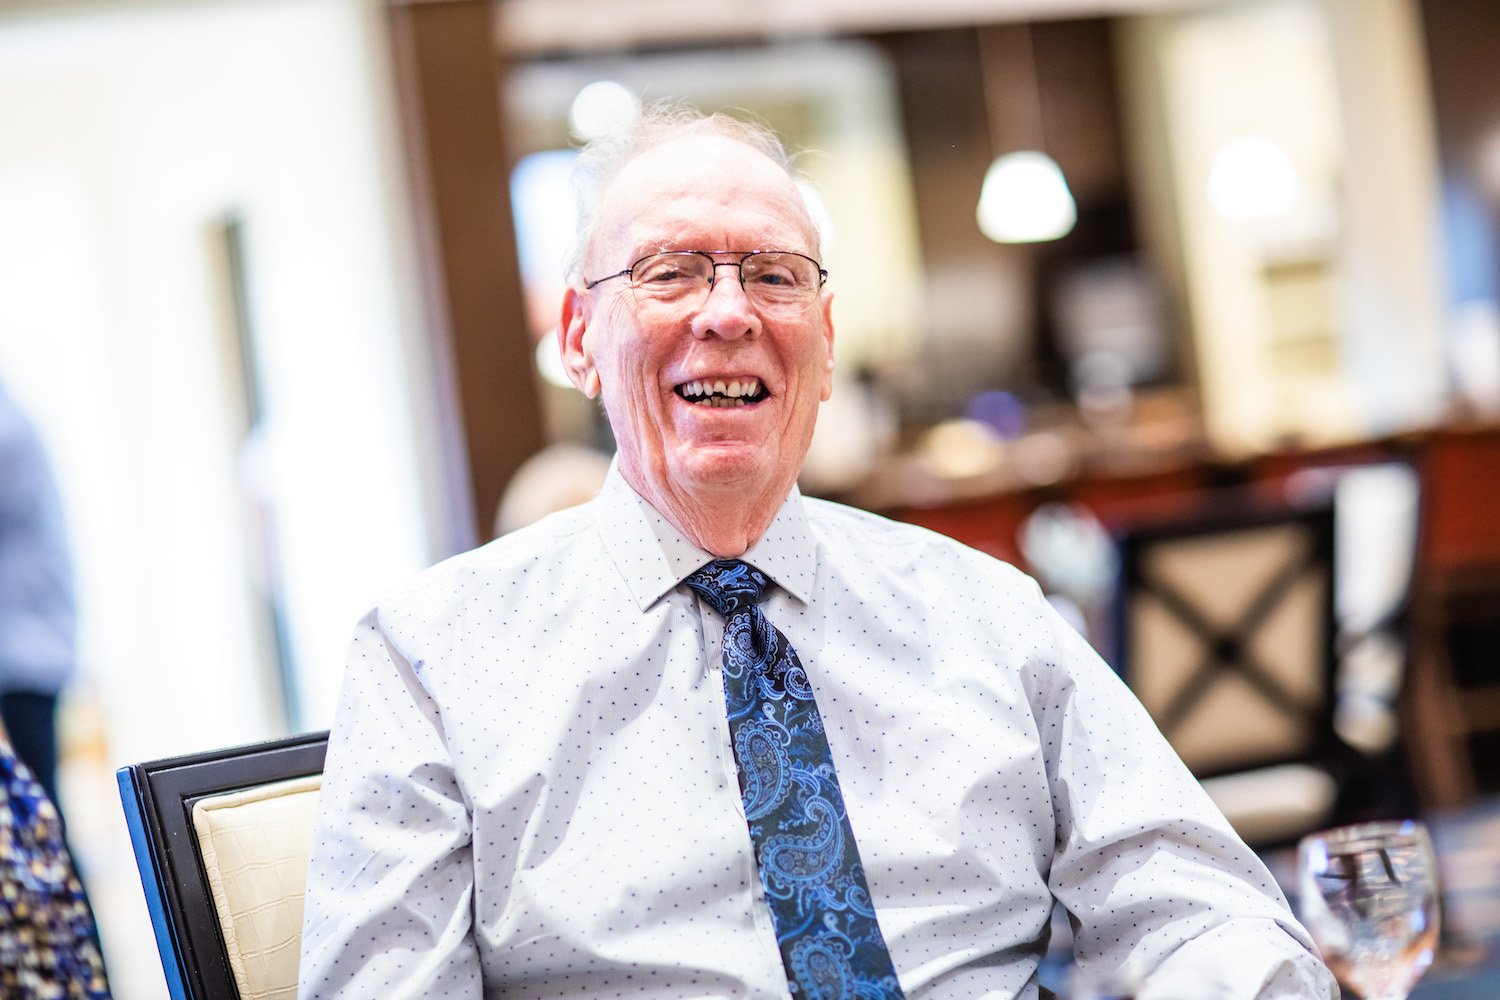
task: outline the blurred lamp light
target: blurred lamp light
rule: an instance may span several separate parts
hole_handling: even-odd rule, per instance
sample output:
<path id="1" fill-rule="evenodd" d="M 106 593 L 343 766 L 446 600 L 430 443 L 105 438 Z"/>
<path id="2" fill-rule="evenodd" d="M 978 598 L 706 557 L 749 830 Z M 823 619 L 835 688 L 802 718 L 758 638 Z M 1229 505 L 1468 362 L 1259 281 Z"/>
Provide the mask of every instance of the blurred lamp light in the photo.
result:
<path id="1" fill-rule="evenodd" d="M 963 479 L 987 474 L 996 470 L 1002 462 L 1004 445 L 993 429 L 981 422 L 964 418 L 943 421 L 929 429 L 922 437 L 918 446 L 918 453 L 922 462 L 931 473 L 943 479 Z"/>
<path id="2" fill-rule="evenodd" d="M 1301 182 L 1290 159 L 1280 146 L 1266 138 L 1250 136 L 1235 139 L 1222 146 L 1215 155 L 1209 171 L 1208 194 L 1213 209 L 1223 218 L 1241 220 L 1270 218 L 1284 213 L 1295 205 L 1301 193 Z"/>
<path id="3" fill-rule="evenodd" d="M 1057 163 L 1045 153 L 1033 149 L 1003 154 L 991 164 L 984 178 L 976 216 L 981 231 L 991 240 L 1001 243 L 1041 242 L 1057 239 L 1071 231 L 1077 220 L 1076 204 Z"/>
<path id="4" fill-rule="evenodd" d="M 1001 390 L 988 390 L 979 393 L 972 398 L 967 407 L 967 416 L 988 426 L 1005 441 L 1020 437 L 1026 430 L 1026 407 L 1015 394 Z"/>
<path id="5" fill-rule="evenodd" d="M 604 80 L 591 83 L 581 89 L 574 99 L 569 112 L 570 127 L 574 135 L 582 141 L 592 141 L 618 128 L 636 117 L 640 111 L 640 103 L 637 97 L 616 81 Z"/>
<path id="6" fill-rule="evenodd" d="M 572 389 L 573 385 L 563 364 L 555 329 L 538 340 L 535 352 L 535 363 L 539 373 L 547 383 L 566 389 Z"/>

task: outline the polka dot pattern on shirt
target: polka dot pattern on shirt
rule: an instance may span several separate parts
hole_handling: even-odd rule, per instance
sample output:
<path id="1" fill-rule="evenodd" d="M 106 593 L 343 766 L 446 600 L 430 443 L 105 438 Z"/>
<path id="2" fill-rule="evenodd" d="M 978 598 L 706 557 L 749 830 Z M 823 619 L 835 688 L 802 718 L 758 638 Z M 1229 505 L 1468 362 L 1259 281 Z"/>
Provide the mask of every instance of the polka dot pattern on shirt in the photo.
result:
<path id="1" fill-rule="evenodd" d="M 601 498 L 438 566 L 380 604 L 356 630 L 331 747 L 308 891 L 304 996 L 475 996 L 582 997 L 787 997 L 787 988 L 750 847 L 728 737 L 718 664 L 723 622 L 679 583 L 707 558 L 613 475 Z M 1286 911 L 1263 891 L 1269 884 L 1108 668 L 1054 616 L 1031 581 L 1010 567 L 924 530 L 794 495 L 746 558 L 777 582 L 763 608 L 808 667 L 883 931 L 909 997 L 1025 996 L 1045 940 L 1055 893 L 1080 919 L 1079 952 L 1098 963 L 1172 951 L 1189 935 L 1233 916 L 1270 927 Z"/>

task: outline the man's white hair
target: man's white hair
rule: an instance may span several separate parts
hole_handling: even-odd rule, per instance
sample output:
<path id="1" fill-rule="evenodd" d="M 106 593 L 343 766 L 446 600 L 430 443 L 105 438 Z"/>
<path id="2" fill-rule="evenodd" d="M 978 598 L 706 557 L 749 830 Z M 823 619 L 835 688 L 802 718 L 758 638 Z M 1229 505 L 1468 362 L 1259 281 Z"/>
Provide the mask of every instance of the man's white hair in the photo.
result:
<path id="1" fill-rule="evenodd" d="M 579 284 L 585 280 L 582 270 L 594 233 L 600 203 L 607 187 L 627 164 L 646 151 L 665 142 L 696 135 L 716 135 L 735 140 L 763 154 L 781 167 L 794 181 L 799 180 L 793 166 L 793 157 L 775 132 L 765 124 L 720 112 L 708 114 L 679 101 L 664 100 L 646 104 L 637 116 L 584 146 L 575 162 L 571 179 L 576 211 L 576 231 L 565 261 L 565 276 L 570 283 Z"/>

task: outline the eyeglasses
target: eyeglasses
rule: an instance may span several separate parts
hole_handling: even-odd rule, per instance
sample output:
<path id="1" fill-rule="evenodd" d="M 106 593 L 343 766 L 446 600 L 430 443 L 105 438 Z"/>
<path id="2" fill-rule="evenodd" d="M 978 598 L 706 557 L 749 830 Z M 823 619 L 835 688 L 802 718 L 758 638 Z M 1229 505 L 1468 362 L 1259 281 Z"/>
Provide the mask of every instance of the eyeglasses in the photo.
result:
<path id="1" fill-rule="evenodd" d="M 793 251 L 759 250 L 742 253 L 737 260 L 716 261 L 715 255 L 733 254 L 739 251 L 681 251 L 660 252 L 641 258 L 625 270 L 585 283 L 586 290 L 617 278 L 626 278 L 638 305 L 667 308 L 684 313 L 698 309 L 708 300 L 720 267 L 732 266 L 738 269 L 740 283 L 751 303 L 764 314 L 789 317 L 800 315 L 815 303 L 828 274 L 816 260 Z"/>

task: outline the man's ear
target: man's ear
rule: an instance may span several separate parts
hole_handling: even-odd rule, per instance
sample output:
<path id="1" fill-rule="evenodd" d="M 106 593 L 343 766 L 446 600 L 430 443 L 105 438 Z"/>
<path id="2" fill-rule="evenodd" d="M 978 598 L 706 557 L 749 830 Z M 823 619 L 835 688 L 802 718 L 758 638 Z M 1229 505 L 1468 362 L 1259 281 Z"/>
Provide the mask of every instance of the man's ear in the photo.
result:
<path id="1" fill-rule="evenodd" d="M 570 287 L 564 292 L 560 320 L 557 331 L 562 362 L 571 382 L 590 399 L 597 398 L 600 391 L 600 380 L 586 343 L 586 336 L 588 325 L 588 304 L 585 292 Z"/>
<path id="2" fill-rule="evenodd" d="M 826 358 L 821 391 L 821 400 L 826 401 L 831 397 L 833 385 L 834 359 L 834 343 L 835 339 L 832 312 L 833 293 L 829 291 L 824 291 L 822 298 L 821 306 L 824 329 L 823 334 L 826 341 Z"/>

